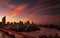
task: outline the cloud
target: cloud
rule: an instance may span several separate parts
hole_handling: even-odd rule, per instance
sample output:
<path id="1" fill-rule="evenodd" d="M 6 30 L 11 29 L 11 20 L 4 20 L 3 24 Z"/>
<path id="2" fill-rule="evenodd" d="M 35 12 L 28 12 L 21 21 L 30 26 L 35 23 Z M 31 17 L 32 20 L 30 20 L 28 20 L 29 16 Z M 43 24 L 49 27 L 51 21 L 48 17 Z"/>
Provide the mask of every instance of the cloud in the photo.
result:
<path id="1" fill-rule="evenodd" d="M 37 14 L 44 15 L 60 15 L 60 10 L 58 6 L 57 8 L 53 8 L 41 11 L 42 12 Z"/>
<path id="2" fill-rule="evenodd" d="M 0 0 L 0 7 L 3 5 L 7 5 L 8 4 L 10 0 Z"/>
<path id="3" fill-rule="evenodd" d="M 11 0 L 10 3 L 10 4 L 17 5 L 25 4 L 29 3 L 33 4 L 37 2 L 37 0 Z"/>
<path id="4" fill-rule="evenodd" d="M 19 15 L 17 16 L 22 15 L 26 14 L 25 10 L 24 10 L 28 5 L 29 4 L 26 4 L 18 6 L 13 10 L 11 10 L 4 12 L 7 14 L 11 14 L 12 16 L 16 16 Z M 13 5 L 13 7 L 14 7 L 14 6 Z"/>
<path id="5" fill-rule="evenodd" d="M 39 15 L 33 14 L 25 18 L 28 19 L 35 22 L 35 23 L 40 24 L 59 24 L 60 22 L 59 18 L 60 20 L 60 15 L 54 16 L 43 15 Z M 24 19 L 24 18 L 23 17 L 23 19 Z"/>
<path id="6" fill-rule="evenodd" d="M 24 20 L 25 19 L 25 20 L 31 20 L 31 21 L 34 21 L 38 23 L 51 23 L 52 22 L 52 23 L 59 23 L 60 20 L 59 19 L 60 19 L 59 16 L 60 15 L 60 9 L 59 8 L 60 8 L 60 0 L 0 0 L 0 15 L 4 16 L 3 15 L 9 16 L 9 17 L 12 17 L 12 20 L 14 20 L 14 18 L 17 20 L 17 17 L 18 19 L 23 19 Z M 15 17 L 13 18 L 13 17 Z M 56 19 L 55 19 L 56 18 Z M 58 20 L 59 20 L 59 21 Z M 56 22 L 55 22 L 56 21 Z"/>

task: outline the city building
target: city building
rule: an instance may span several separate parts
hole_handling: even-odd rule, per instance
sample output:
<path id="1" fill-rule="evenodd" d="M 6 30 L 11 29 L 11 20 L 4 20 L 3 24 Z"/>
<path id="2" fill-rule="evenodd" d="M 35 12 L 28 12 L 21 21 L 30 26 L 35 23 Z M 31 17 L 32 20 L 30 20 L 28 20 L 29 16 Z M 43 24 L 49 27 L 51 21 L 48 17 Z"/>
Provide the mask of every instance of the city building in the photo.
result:
<path id="1" fill-rule="evenodd" d="M 5 15 L 2 19 L 2 25 L 5 25 L 6 23 L 6 17 Z"/>

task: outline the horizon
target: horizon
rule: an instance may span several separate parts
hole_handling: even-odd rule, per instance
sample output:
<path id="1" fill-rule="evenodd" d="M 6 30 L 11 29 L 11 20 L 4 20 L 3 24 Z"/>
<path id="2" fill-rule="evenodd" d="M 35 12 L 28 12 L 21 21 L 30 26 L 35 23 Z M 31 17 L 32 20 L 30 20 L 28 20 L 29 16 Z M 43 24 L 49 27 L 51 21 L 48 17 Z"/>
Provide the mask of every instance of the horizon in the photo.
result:
<path id="1" fill-rule="evenodd" d="M 9 22 L 11 23 L 12 22 L 14 23 L 15 22 L 17 23 L 21 21 L 22 22 L 24 23 L 28 21 L 31 23 L 34 22 L 29 20 L 25 21 L 20 20 L 16 21 L 8 21 L 7 20 L 6 18 L 6 23 Z M 2 22 L 2 18 L 4 18 L 2 17 L 0 22 Z M 5 17 L 7 16 L 3 16 Z"/>
<path id="2" fill-rule="evenodd" d="M 51 24 L 37 24 L 37 23 L 35 23 L 34 21 L 30 21 L 30 20 L 28 20 L 24 22 L 24 21 L 21 20 L 18 20 L 18 22 L 15 21 L 12 22 L 12 21 L 6 21 L 6 24 L 9 22 L 9 23 L 13 23 L 14 24 L 14 22 L 19 23 L 20 21 L 23 22 L 23 24 L 26 23 L 27 21 L 29 21 L 30 23 L 31 24 L 33 22 L 34 24 L 36 24 L 36 25 L 51 25 Z M 60 24 L 52 24 L 52 25 L 60 25 Z M 2 17 L 2 19 L 1 20 L 5 17 L 6 18 L 6 16 Z M 2 21 L 0 21 L 1 23 Z M 6 19 L 7 20 L 7 19 Z"/>

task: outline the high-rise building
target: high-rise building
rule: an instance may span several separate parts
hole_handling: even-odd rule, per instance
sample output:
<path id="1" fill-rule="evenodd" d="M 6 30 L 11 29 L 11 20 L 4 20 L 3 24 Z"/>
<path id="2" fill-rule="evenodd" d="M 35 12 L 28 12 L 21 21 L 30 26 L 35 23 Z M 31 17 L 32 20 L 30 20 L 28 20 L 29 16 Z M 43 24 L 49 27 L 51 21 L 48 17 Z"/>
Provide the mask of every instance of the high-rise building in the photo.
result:
<path id="1" fill-rule="evenodd" d="M 2 25 L 5 25 L 6 21 L 6 17 L 5 15 L 2 19 Z"/>
<path id="2" fill-rule="evenodd" d="M 0 22 L 0 27 L 2 27 L 2 22 Z"/>

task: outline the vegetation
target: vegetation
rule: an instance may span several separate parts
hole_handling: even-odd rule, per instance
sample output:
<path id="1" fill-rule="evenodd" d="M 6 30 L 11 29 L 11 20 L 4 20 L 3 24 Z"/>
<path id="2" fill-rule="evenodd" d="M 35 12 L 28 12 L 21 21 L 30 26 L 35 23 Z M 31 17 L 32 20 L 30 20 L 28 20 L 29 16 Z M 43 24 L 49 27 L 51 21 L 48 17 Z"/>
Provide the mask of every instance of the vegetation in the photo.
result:
<path id="1" fill-rule="evenodd" d="M 29 26 L 27 27 L 21 27 L 18 29 L 11 29 L 11 30 L 19 32 L 26 32 L 37 31 L 41 29 L 35 26 Z"/>
<path id="2" fill-rule="evenodd" d="M 50 28 L 60 30 L 60 25 L 57 25 L 51 24 L 49 25 L 38 25 L 39 27 Z"/>

